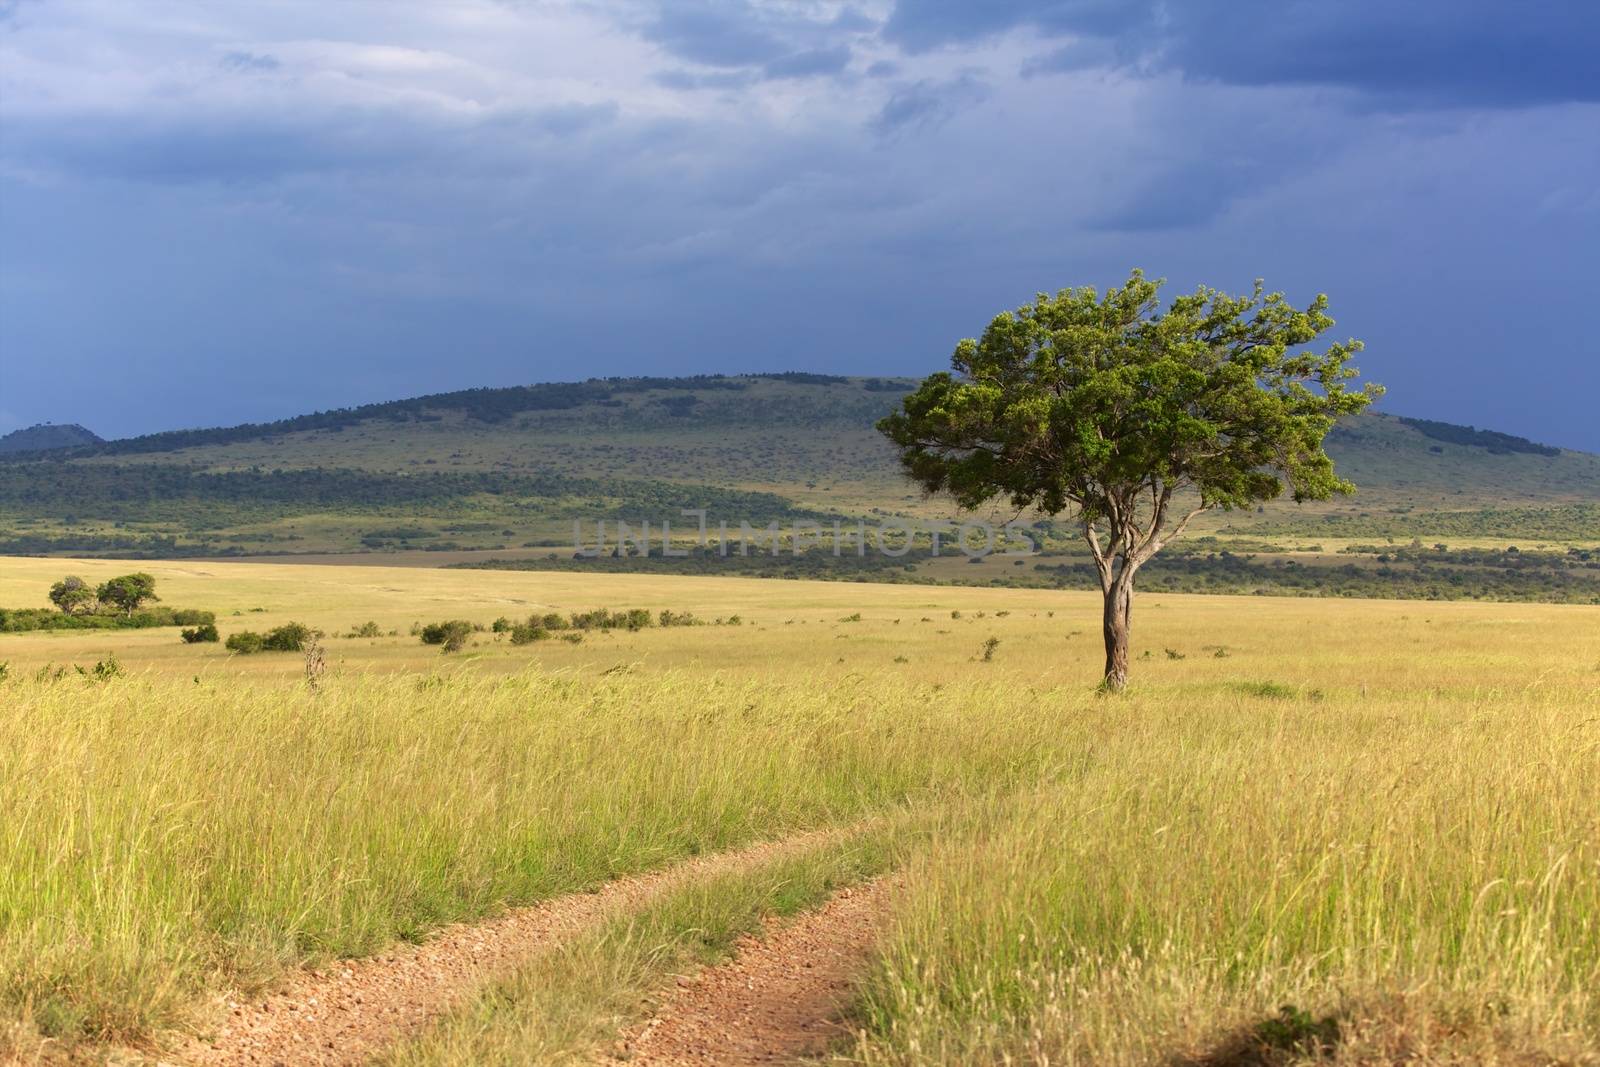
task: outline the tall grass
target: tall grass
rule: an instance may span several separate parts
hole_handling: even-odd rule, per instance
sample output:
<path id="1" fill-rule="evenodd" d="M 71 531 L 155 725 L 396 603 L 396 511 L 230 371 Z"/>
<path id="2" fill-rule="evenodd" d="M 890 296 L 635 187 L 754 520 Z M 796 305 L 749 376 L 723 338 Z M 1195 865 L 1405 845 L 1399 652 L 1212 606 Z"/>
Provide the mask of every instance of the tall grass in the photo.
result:
<path id="1" fill-rule="evenodd" d="M 869 1031 L 851 1057 L 869 1064 L 1266 1062 L 1321 1056 L 1343 1062 L 1398 1062 L 1414 1056 L 1457 1062 L 1546 1062 L 1600 1047 L 1600 710 L 1570 690 L 1501 703 L 1418 701 L 1410 707 L 1201 699 L 1185 704 L 1131 701 L 1126 714 L 1085 735 L 1075 768 L 1054 783 L 995 805 L 978 831 L 949 836 L 912 868 L 910 892 L 869 986 L 863 1010 Z"/>
<path id="2" fill-rule="evenodd" d="M 834 823 L 956 792 L 989 790 L 1039 774 L 1052 730 L 1050 716 L 992 718 L 986 711 L 1007 698 L 991 685 L 944 692 L 847 676 L 805 683 L 741 682 L 704 672 L 586 678 L 532 671 L 504 678 L 409 676 L 341 677 L 314 693 L 293 682 L 217 686 L 157 677 L 8 683 L 0 725 L 0 1006 L 46 1033 L 128 1040 L 182 1020 L 184 1006 L 207 985 L 250 985 L 310 956 L 364 953 L 438 924 L 593 884 L 610 876 L 760 837 Z"/>
<path id="3" fill-rule="evenodd" d="M 1188 654 L 1141 660 L 1126 698 L 1094 697 L 1093 603 L 1027 593 L 619 578 L 603 595 L 564 577 L 492 576 L 525 603 L 678 605 L 709 616 L 740 610 L 766 624 L 633 635 L 540 652 L 549 667 L 527 666 L 526 650 L 487 646 L 434 674 L 440 658 L 409 637 L 339 645 L 319 693 L 301 682 L 299 661 L 235 663 L 147 633 L 117 638 L 130 676 L 37 681 L 35 667 L 64 658 L 91 662 L 107 649 L 64 635 L 9 637 L 18 666 L 0 685 L 0 1056 L 9 1019 L 44 1033 L 127 1040 L 185 1022 L 211 988 L 254 986 L 309 958 L 374 951 L 397 938 L 706 851 L 887 812 L 949 813 L 905 881 L 910 887 L 863 998 L 864 1039 L 844 1055 L 873 1065 L 1002 1061 L 1068 1063 L 1222 1062 L 1242 1042 L 1317 1042 L 1337 1026 L 1336 1058 L 1573 1059 L 1600 1041 L 1600 671 L 1592 609 L 1148 598 L 1138 640 Z M 402 629 L 409 618 L 383 599 L 427 591 L 435 618 L 508 611 L 471 575 L 425 572 L 375 579 L 359 569 L 260 568 L 229 595 L 271 607 L 274 624 L 319 595 L 320 626 L 373 616 Z M 990 631 L 1004 639 L 991 663 L 975 663 L 973 650 Z"/>

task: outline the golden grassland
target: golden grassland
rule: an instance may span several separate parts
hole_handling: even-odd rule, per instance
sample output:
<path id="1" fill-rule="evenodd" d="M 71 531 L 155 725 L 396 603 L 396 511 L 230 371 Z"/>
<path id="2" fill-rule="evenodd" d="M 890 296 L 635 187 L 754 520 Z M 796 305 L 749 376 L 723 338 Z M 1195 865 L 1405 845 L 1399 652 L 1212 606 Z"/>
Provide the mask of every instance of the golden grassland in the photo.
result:
<path id="1" fill-rule="evenodd" d="M 1539 605 L 1147 596 L 1135 607 L 1133 691 L 1115 699 L 1094 694 L 1100 658 L 1097 597 L 1030 590 L 358 567 L 0 559 L 0 604 L 41 605 L 51 580 L 150 570 L 166 604 L 215 610 L 223 634 L 296 620 L 327 631 L 328 676 L 311 691 L 297 654 L 228 655 L 219 645 L 183 646 L 173 630 L 0 635 L 0 966 L 0 1009 L 15 1042 L 79 1039 L 150 1042 L 171 1028 L 206 1028 L 207 990 L 256 987 L 304 960 L 369 951 L 436 926 L 746 841 L 890 814 L 904 831 L 871 847 L 907 870 L 906 891 L 859 999 L 860 1035 L 839 1057 L 872 1064 L 1250 1062 L 1238 1050 L 1279 1043 L 1282 1061 L 1388 1062 L 1406 1051 L 1444 1062 L 1577 1062 L 1600 1042 L 1600 608 Z M 409 636 L 411 623 L 637 605 L 742 621 L 515 646 L 486 634 L 449 657 Z M 400 1054 L 408 1062 L 538 1062 L 517 1034 L 537 1020 L 524 980 Z M 599 978 L 638 942 L 613 935 L 538 973 L 574 973 L 562 1031 L 595 1039 L 627 1008 Z M 769 872 L 728 890 L 716 929 L 734 930 L 779 895 Z M 638 920 L 663 938 L 709 920 L 705 894 Z M 40 669 L 113 655 L 126 673 L 104 682 Z M 801 881 L 814 888 L 850 864 L 822 857 Z M 395 637 L 337 638 L 369 618 Z M 630 964 L 637 985 L 661 970 Z"/>

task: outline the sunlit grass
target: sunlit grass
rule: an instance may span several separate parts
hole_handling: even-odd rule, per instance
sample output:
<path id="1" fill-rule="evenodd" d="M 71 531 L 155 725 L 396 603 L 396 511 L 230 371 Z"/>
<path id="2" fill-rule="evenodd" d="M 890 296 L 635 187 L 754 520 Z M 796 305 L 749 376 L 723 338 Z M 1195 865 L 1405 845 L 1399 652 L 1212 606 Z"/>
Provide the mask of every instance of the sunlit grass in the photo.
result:
<path id="1" fill-rule="evenodd" d="M 941 842 L 911 869 L 909 892 L 865 998 L 871 1033 L 852 1054 L 869 1063 L 1151 1063 L 1179 1054 L 1222 1064 L 1229 1054 L 1271 1038 L 1310 1054 L 1316 1024 L 1329 1020 L 1324 1055 L 1354 1062 L 1389 1062 L 1426 1052 L 1452 1062 L 1551 1058 L 1600 1045 L 1600 731 L 1600 711 L 1589 694 L 1542 692 L 1513 701 L 1303 702 L 1198 698 L 1186 703 L 1131 701 L 1115 722 L 1083 731 L 1079 760 L 1053 783 L 995 806 L 981 831 Z"/>
<path id="2" fill-rule="evenodd" d="M 910 869 L 906 896 L 864 999 L 865 1040 L 846 1054 L 870 1062 L 1147 1062 L 1212 1055 L 1256 1034 L 1291 1003 L 1307 1025 L 1337 1021 L 1337 1059 L 1380 1061 L 1398 1045 L 1482 1060 L 1550 1057 L 1600 1044 L 1600 796 L 1600 621 L 1595 608 L 1160 596 L 1138 602 L 1132 691 L 1120 700 L 1096 697 L 1098 606 L 1091 597 L 1040 592 L 736 580 L 151 563 L 169 603 L 217 610 L 224 632 L 299 620 L 338 634 L 370 618 L 399 637 L 329 639 L 329 674 L 313 694 L 296 655 L 234 657 L 160 633 L 0 636 L 0 855 L 0 1016 L 42 1033 L 128 1040 L 195 1020 L 210 989 L 258 984 L 309 958 L 373 951 L 397 938 L 701 852 L 886 812 L 959 811 Z M 490 638 L 451 658 L 405 634 L 410 622 L 607 606 L 743 615 L 742 627 L 686 627 L 513 648 Z M 31 604 L 63 572 L 100 580 L 127 564 L 4 560 L 0 599 Z M 35 680 L 43 664 L 90 663 L 114 651 L 130 672 L 124 678 Z M 505 1003 L 508 1029 L 534 1017 Z M 492 1022 L 470 1040 L 498 1042 Z"/>

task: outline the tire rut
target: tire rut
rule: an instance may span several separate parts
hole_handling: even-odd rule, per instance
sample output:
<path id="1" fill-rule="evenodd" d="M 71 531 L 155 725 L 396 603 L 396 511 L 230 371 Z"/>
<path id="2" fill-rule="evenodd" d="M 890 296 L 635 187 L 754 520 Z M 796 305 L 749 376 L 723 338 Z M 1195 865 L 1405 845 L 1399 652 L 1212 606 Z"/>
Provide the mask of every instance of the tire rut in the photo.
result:
<path id="1" fill-rule="evenodd" d="M 224 1017 L 213 1033 L 184 1040 L 157 1061 L 194 1067 L 264 1067 L 268 1065 L 338 1067 L 363 1063 L 387 1046 L 418 1031 L 488 982 L 507 976 L 530 957 L 624 909 L 639 907 L 659 894 L 698 877 L 736 872 L 848 836 L 854 828 L 814 831 L 689 860 L 658 871 L 617 879 L 592 892 L 574 893 L 516 909 L 486 921 L 448 926 L 417 946 L 398 946 L 378 956 L 341 961 L 324 969 L 300 971 L 270 993 L 247 998 L 223 998 Z"/>
<path id="2" fill-rule="evenodd" d="M 840 1015 L 877 939 L 896 881 L 889 876 L 838 892 L 821 907 L 789 921 L 768 920 L 762 936 L 742 938 L 731 960 L 682 979 L 651 1019 L 618 1041 L 610 1062 L 639 1067 L 747 1067 L 785 1063 L 824 1052 L 831 1043 L 849 1033 Z"/>

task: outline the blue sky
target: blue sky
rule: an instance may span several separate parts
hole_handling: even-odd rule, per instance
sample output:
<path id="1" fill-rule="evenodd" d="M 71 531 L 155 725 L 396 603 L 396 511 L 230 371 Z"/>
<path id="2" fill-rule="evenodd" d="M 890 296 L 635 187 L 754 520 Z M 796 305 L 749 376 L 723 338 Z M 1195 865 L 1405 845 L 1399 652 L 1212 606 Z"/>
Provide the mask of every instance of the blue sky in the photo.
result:
<path id="1" fill-rule="evenodd" d="M 1600 266 L 1600 5 L 1587 2 L 1167 0 L 797 2 L 600 0 L 314 0 L 229 4 L 156 0 L 0 0 L 0 432 L 41 420 L 80 421 L 106 436 L 267 418 L 447 389 L 605 375 L 803 369 L 839 373 L 923 373 L 946 366 L 953 343 L 1040 289 L 1118 282 L 1136 264 L 1182 290 L 1200 283 L 1245 290 L 1258 275 L 1300 301 L 1328 291 L 1340 334 L 1365 338 L 1364 372 L 1390 387 L 1387 409 L 1500 429 L 1600 451 L 1600 346 L 1589 323 Z"/>

